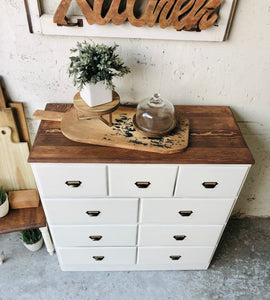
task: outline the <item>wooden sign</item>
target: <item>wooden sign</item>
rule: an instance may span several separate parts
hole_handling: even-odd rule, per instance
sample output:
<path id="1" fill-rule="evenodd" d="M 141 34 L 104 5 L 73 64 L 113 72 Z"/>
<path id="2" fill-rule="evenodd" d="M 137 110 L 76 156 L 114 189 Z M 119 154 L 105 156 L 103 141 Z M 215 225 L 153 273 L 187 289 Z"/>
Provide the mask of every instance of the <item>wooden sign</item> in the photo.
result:
<path id="1" fill-rule="evenodd" d="M 237 0 L 24 0 L 30 32 L 38 34 L 80 37 L 129 38 L 172 40 L 215 41 L 225 41 L 228 37 L 237 2 Z"/>
<path id="2" fill-rule="evenodd" d="M 138 16 L 134 15 L 136 0 L 126 0 L 126 6 L 122 12 L 120 9 L 121 0 L 95 0 L 93 6 L 90 5 L 87 0 L 76 0 L 78 5 L 89 25 L 97 24 L 100 25 L 105 25 L 111 22 L 115 25 L 120 25 L 128 20 L 130 24 L 137 27 L 141 27 L 145 25 L 152 28 L 157 22 L 162 29 L 164 29 L 171 25 L 175 30 L 196 30 L 198 31 L 205 30 L 212 26 L 218 19 L 218 10 L 223 0 L 147 0 L 144 11 Z M 66 16 L 72 0 L 61 0 L 61 1 L 55 13 L 53 20 L 58 26 L 67 25 L 72 25 L 67 20 Z M 107 1 L 108 10 L 104 11 L 103 8 Z"/>

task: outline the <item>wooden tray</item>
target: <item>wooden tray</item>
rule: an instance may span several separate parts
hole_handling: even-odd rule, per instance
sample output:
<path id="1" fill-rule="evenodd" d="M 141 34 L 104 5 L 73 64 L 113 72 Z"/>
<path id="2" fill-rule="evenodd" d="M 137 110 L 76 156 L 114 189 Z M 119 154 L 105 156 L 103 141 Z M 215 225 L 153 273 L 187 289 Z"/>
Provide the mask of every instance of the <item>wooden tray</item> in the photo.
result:
<path id="1" fill-rule="evenodd" d="M 77 110 L 73 107 L 68 111 L 64 113 L 49 111 L 37 111 L 33 114 L 34 119 L 61 121 L 61 128 L 63 135 L 71 140 L 83 143 L 93 144 L 114 147 L 144 151 L 168 154 L 171 153 L 181 152 L 188 146 L 189 126 L 189 121 L 187 118 L 176 116 L 177 123 L 176 127 L 168 136 L 156 138 L 147 137 L 136 131 L 133 125 L 133 117 L 136 112 L 136 108 L 123 106 L 114 112 L 113 117 L 114 117 L 112 127 L 109 127 L 98 119 L 83 120 L 79 120 L 77 114 Z"/>

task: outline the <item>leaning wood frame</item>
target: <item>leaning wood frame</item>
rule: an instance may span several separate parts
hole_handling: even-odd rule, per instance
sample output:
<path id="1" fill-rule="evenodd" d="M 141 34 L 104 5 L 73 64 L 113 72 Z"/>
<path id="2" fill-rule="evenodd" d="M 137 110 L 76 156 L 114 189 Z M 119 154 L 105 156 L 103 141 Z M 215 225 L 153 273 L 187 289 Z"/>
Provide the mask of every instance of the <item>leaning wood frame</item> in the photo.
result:
<path id="1" fill-rule="evenodd" d="M 215 41 L 227 41 L 237 1 L 238 0 L 224 0 L 220 7 L 218 20 L 217 20 L 216 24 L 205 30 L 199 32 L 195 31 L 177 31 L 171 26 L 164 29 L 160 28 L 158 24 L 156 24 L 151 28 L 146 26 L 140 27 L 134 27 L 128 21 L 120 25 L 115 25 L 111 23 L 104 25 L 96 25 L 98 24 L 89 25 L 84 16 L 71 16 L 69 21 L 75 23 L 81 18 L 83 22 L 83 27 L 75 26 L 57 26 L 53 21 L 53 15 L 43 13 L 41 9 L 40 0 L 24 0 L 26 9 L 30 32 L 39 34 L 50 35 L 75 36 L 101 37 L 120 38 L 135 38 L 150 39 L 173 40 Z"/>

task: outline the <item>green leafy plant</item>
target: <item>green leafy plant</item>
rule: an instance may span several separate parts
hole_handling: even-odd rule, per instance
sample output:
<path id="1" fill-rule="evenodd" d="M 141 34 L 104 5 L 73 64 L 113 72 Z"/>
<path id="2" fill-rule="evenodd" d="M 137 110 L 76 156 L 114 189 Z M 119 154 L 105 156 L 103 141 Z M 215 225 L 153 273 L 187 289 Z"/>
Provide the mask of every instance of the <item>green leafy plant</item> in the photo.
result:
<path id="1" fill-rule="evenodd" d="M 29 230 L 25 230 L 21 231 L 21 239 L 24 243 L 29 244 L 33 244 L 37 242 L 41 239 L 42 236 L 40 230 L 38 229 L 27 229 Z"/>
<path id="2" fill-rule="evenodd" d="M 122 77 L 126 74 L 130 72 L 129 67 L 125 66 L 123 61 L 115 51 L 119 45 L 109 46 L 102 44 L 90 44 L 85 41 L 81 43 L 77 41 L 77 47 L 69 50 L 73 53 L 77 53 L 77 56 L 70 56 L 70 64 L 68 69 L 69 77 L 73 77 L 73 84 L 81 90 L 86 83 L 93 84 L 103 81 L 106 87 L 106 88 L 113 89 L 115 87 L 112 81 L 114 77 Z"/>
<path id="3" fill-rule="evenodd" d="M 4 189 L 3 190 L 3 186 L 1 186 L 0 189 L 0 205 L 2 205 L 6 200 L 6 193 Z"/>

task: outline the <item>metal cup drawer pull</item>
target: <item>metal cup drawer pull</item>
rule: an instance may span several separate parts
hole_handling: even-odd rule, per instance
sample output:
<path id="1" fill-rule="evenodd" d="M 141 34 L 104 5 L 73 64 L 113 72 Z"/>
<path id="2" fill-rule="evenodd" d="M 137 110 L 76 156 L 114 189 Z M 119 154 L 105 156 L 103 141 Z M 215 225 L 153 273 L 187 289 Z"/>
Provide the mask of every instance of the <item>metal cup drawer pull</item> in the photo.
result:
<path id="1" fill-rule="evenodd" d="M 102 261 L 104 258 L 104 256 L 93 256 L 92 258 L 97 261 Z"/>
<path id="2" fill-rule="evenodd" d="M 184 235 L 174 235 L 173 238 L 178 241 L 181 240 L 183 240 L 187 237 Z"/>
<path id="3" fill-rule="evenodd" d="M 94 241 L 98 241 L 102 239 L 102 236 L 101 235 L 98 235 L 94 236 L 89 236 L 90 239 Z"/>
<path id="4" fill-rule="evenodd" d="M 96 217 L 102 212 L 98 211 L 86 211 L 86 214 L 92 217 Z"/>
<path id="5" fill-rule="evenodd" d="M 66 181 L 65 184 L 70 187 L 74 187 L 75 188 L 80 186 L 82 182 L 80 181 Z"/>
<path id="6" fill-rule="evenodd" d="M 203 182 L 202 184 L 205 188 L 210 189 L 215 188 L 217 186 L 218 182 Z"/>
<path id="7" fill-rule="evenodd" d="M 189 216 L 194 212 L 192 211 L 181 211 L 177 212 L 182 216 L 185 217 Z"/>
<path id="8" fill-rule="evenodd" d="M 147 188 L 151 183 L 150 182 L 138 181 L 134 183 L 136 184 L 135 185 L 139 188 Z"/>
<path id="9" fill-rule="evenodd" d="M 170 258 L 172 260 L 178 260 L 182 257 L 179 255 L 171 255 Z"/>

